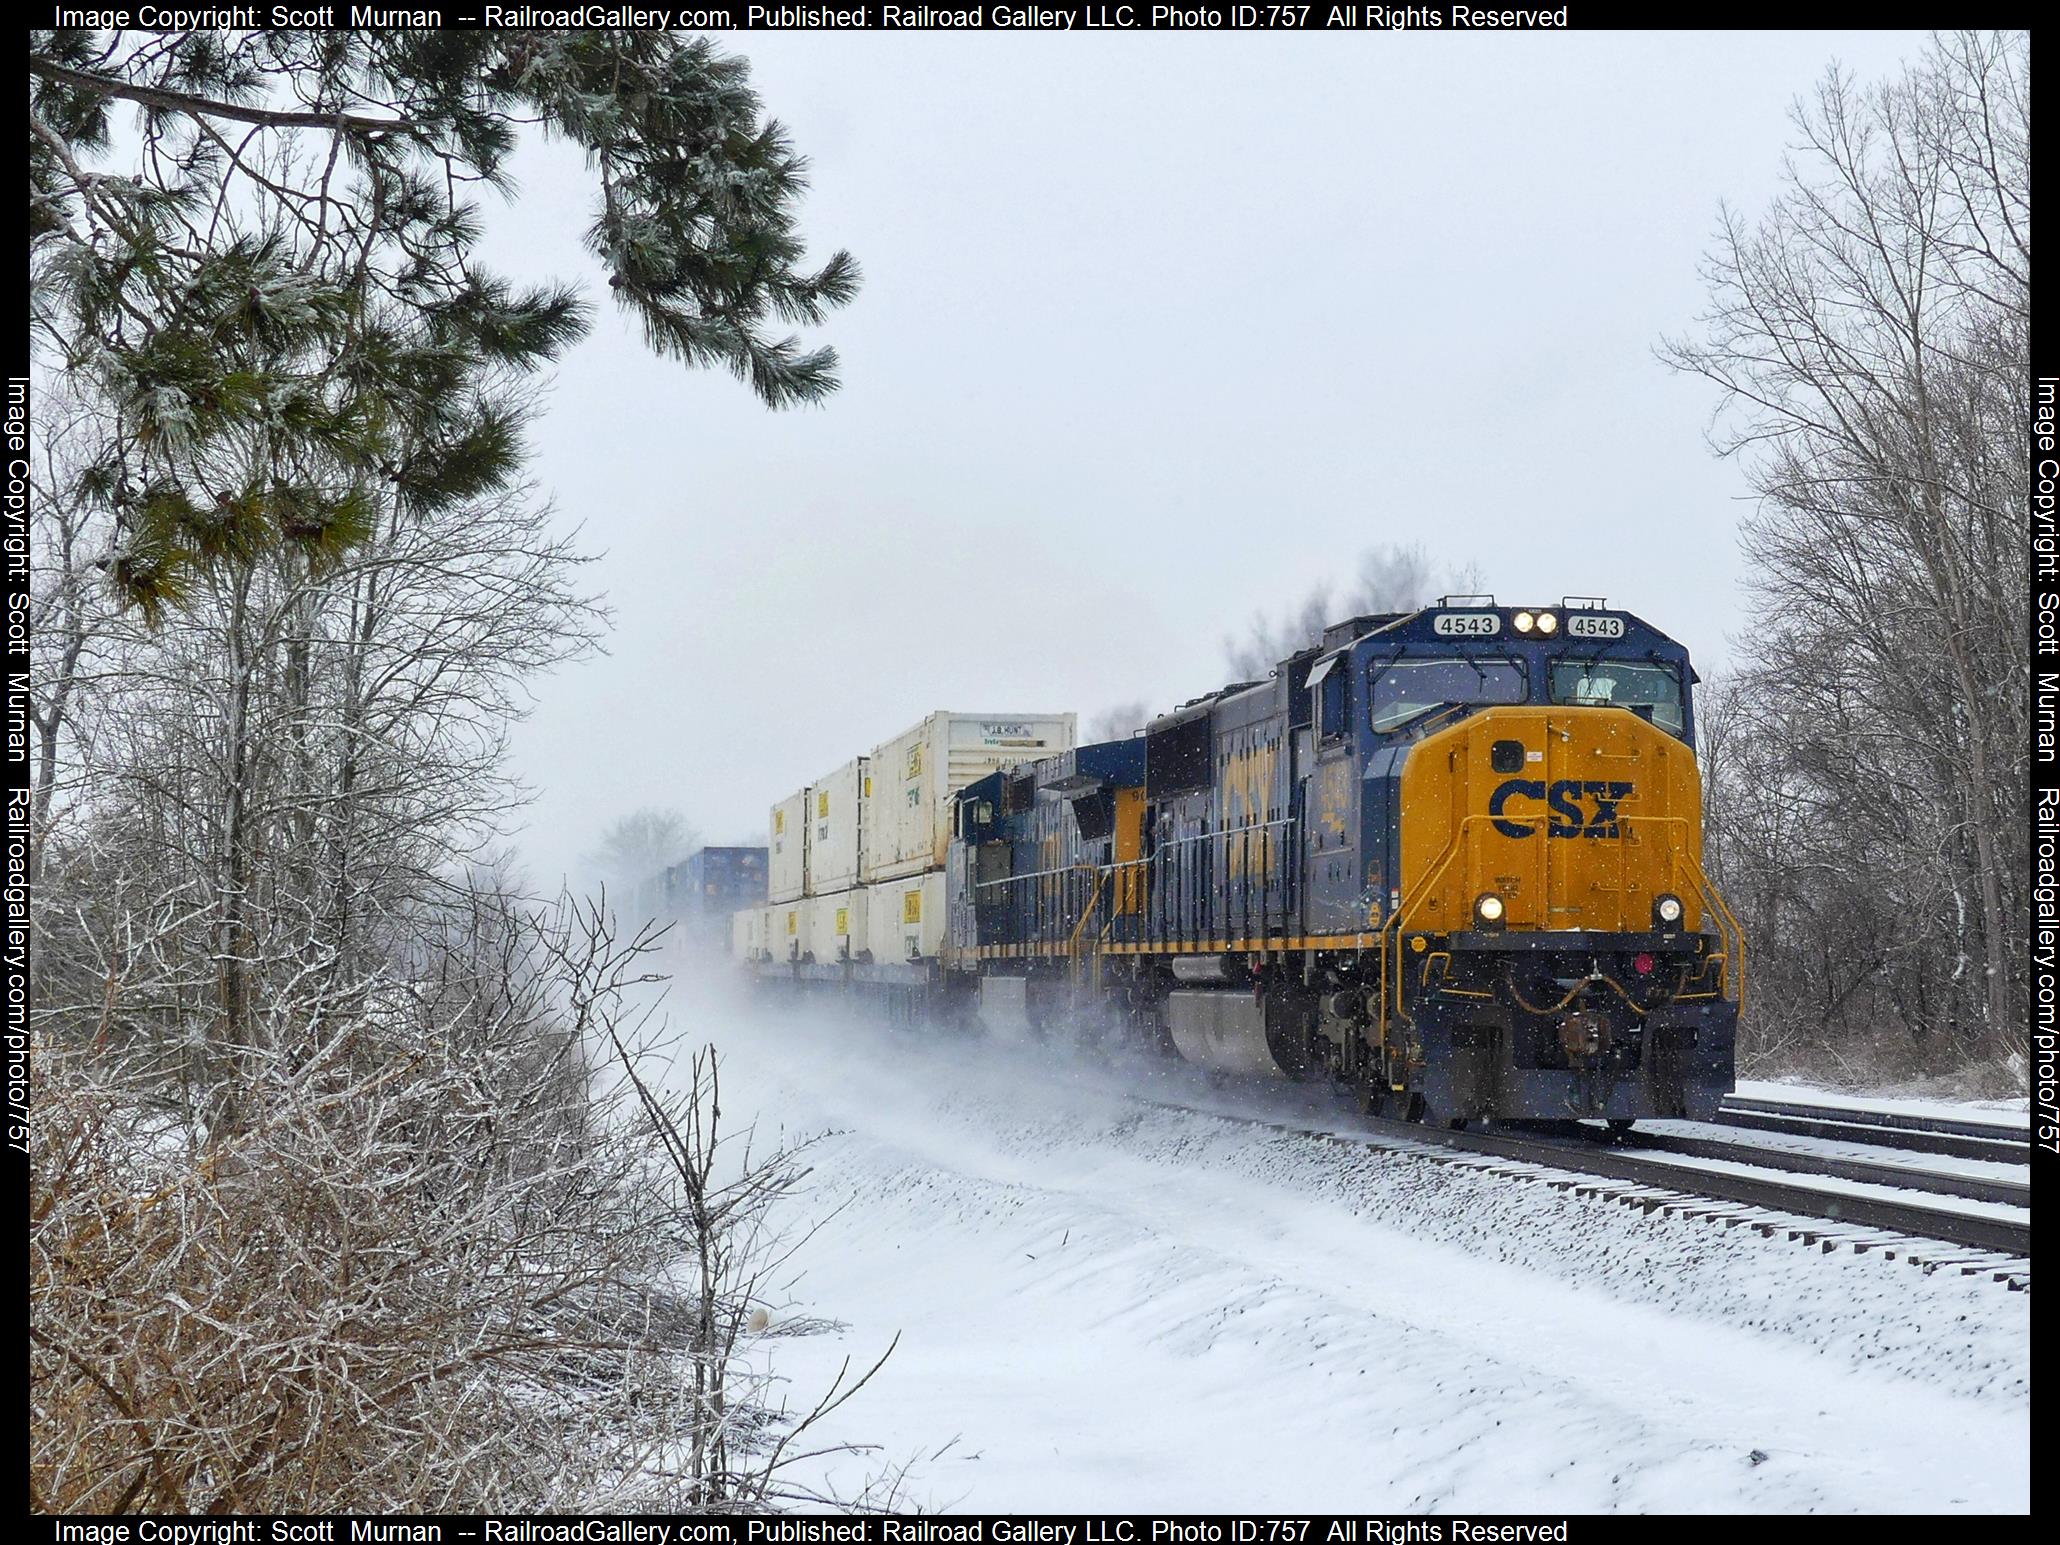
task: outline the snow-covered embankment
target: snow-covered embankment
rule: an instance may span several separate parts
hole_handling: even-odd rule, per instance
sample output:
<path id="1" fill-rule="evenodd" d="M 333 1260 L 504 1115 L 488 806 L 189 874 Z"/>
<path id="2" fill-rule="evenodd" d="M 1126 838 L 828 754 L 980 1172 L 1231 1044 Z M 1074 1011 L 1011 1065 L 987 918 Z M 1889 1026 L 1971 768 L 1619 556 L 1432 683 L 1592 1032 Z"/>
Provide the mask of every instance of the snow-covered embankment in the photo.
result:
<path id="1" fill-rule="evenodd" d="M 1737 1229 L 1663 1218 L 1451 1167 L 1132 1099 L 1132 1091 L 1172 1103 L 1349 1129 L 1338 1105 L 1307 1090 L 1215 1088 L 1180 1066 L 1104 1064 L 1043 1048 L 987 1044 L 710 1002 L 675 1004 L 675 1026 L 723 1049 L 726 1121 L 757 1117 L 760 1136 L 821 1134 L 808 1194 L 788 1209 L 797 1229 L 829 1217 L 802 1253 L 792 1312 L 844 1321 L 841 1332 L 768 1344 L 794 1403 L 809 1404 L 847 1357 L 862 1368 L 899 1332 L 901 1345 L 870 1386 L 831 1420 L 831 1436 L 880 1447 L 832 1461 L 822 1481 L 849 1495 L 871 1474 L 911 1460 L 903 1495 L 928 1509 L 1354 1510 L 2020 1510 L 2028 1507 L 2028 1295 L 1871 1256 L 1824 1255 Z"/>

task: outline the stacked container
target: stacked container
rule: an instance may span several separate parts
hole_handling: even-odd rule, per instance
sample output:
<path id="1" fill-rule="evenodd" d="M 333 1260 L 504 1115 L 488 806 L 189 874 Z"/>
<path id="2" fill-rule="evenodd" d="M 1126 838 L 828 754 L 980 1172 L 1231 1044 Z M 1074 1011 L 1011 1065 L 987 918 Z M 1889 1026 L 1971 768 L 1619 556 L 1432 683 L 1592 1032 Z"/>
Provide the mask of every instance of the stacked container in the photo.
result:
<path id="1" fill-rule="evenodd" d="M 1075 743 L 1075 714 L 1015 715 L 938 712 L 771 807 L 767 860 L 769 907 L 732 931 L 733 947 L 746 958 L 821 964 L 855 961 L 897 965 L 936 959 L 946 930 L 945 866 L 952 837 L 954 794 L 995 771 L 1069 750 Z"/>
<path id="2" fill-rule="evenodd" d="M 869 759 L 861 756 L 819 779 L 809 790 L 809 821 L 806 894 L 825 895 L 858 885 L 865 858 L 865 814 Z"/>
<path id="3" fill-rule="evenodd" d="M 733 957 L 742 961 L 753 961 L 759 959 L 764 951 L 763 933 L 766 916 L 765 908 L 753 908 L 733 913 L 731 919 L 731 952 Z"/>
<path id="4" fill-rule="evenodd" d="M 765 936 L 767 953 L 770 959 L 780 962 L 799 962 L 809 957 L 811 938 L 812 904 L 804 898 L 796 898 L 784 903 L 776 904 L 769 909 Z"/>
<path id="5" fill-rule="evenodd" d="M 798 898 L 807 893 L 808 818 L 810 791 L 805 788 L 776 804 L 771 808 L 768 851 L 768 900 L 780 904 Z"/>
<path id="6" fill-rule="evenodd" d="M 808 948 L 817 964 L 832 964 L 860 956 L 867 948 L 868 893 L 863 889 L 855 889 L 809 898 Z"/>
<path id="7" fill-rule="evenodd" d="M 869 865 L 864 878 L 877 882 L 944 868 L 952 835 L 952 796 L 960 789 L 1000 769 L 1073 748 L 1077 716 L 972 714 L 938 711 L 899 736 L 876 747 L 871 758 L 872 797 L 868 811 Z"/>
<path id="8" fill-rule="evenodd" d="M 894 963 L 937 956 L 943 940 L 946 916 L 945 873 L 940 870 L 875 884 L 868 889 L 868 946 L 875 962 Z"/>

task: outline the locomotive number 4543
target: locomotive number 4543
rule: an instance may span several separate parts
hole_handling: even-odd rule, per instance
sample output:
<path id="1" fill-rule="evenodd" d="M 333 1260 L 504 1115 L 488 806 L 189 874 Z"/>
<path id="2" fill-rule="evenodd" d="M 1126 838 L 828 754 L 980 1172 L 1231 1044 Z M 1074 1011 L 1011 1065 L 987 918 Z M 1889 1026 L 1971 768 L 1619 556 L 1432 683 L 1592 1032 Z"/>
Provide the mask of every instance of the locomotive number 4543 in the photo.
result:
<path id="1" fill-rule="evenodd" d="M 1494 612 L 1450 612 L 1438 615 L 1433 620 L 1433 633 L 1443 636 L 1492 636 L 1501 632 L 1501 618 Z"/>
<path id="2" fill-rule="evenodd" d="M 1579 613 L 1566 617 L 1566 632 L 1569 637 L 1603 639 L 1616 639 L 1624 637 L 1625 625 L 1622 617 Z"/>

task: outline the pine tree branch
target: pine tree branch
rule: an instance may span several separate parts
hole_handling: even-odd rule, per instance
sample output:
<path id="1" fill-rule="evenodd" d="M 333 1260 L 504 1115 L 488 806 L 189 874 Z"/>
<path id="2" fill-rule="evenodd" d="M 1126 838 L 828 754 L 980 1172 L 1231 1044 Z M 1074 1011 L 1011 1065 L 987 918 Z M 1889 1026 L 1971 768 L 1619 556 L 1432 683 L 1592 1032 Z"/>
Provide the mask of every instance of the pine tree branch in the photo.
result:
<path id="1" fill-rule="evenodd" d="M 28 64 L 32 74 L 104 96 L 199 117 L 217 117 L 269 127 L 325 128 L 360 134 L 421 133 L 425 125 L 408 118 L 378 119 L 349 114 L 269 109 L 231 103 L 161 87 L 128 82 L 77 70 L 32 55 Z"/>

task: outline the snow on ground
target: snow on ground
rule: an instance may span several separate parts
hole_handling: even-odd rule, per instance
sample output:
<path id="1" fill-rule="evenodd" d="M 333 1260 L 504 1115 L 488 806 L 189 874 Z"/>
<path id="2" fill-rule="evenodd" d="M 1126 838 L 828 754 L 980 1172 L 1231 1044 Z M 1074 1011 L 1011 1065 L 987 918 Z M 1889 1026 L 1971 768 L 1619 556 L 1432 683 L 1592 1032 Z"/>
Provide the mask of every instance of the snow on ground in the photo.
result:
<path id="1" fill-rule="evenodd" d="M 1740 1079 L 1736 1091 L 1741 1097 L 1832 1107 L 1875 1110 L 1961 1121 L 1998 1124 L 2009 1132 L 2023 1133 L 2029 1118 L 2029 1098 L 1969 1100 L 1827 1089 L 1794 1080 L 1766 1080 Z"/>
<path id="2" fill-rule="evenodd" d="M 901 1345 L 871 1384 L 830 1420 L 829 1436 L 878 1448 L 821 1462 L 820 1482 L 850 1496 L 871 1476 L 906 1462 L 904 1502 L 935 1510 L 2026 1510 L 2028 1506 L 2028 1295 L 1879 1258 L 1819 1253 L 1722 1225 L 1665 1218 L 1400 1154 L 1138 1101 L 1133 1095 L 1349 1131 L 1350 1115 L 1309 1089 L 1215 1086 L 1179 1065 L 1104 1065 L 1073 1054 L 733 1005 L 673 1011 L 683 1036 L 721 1045 L 727 1122 L 756 1111 L 760 1136 L 821 1134 L 808 1195 L 789 1206 L 795 1229 L 819 1223 L 785 1314 L 840 1320 L 838 1332 L 764 1343 L 795 1404 L 811 1403 L 847 1359 L 863 1368 L 899 1333 Z"/>

